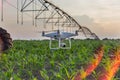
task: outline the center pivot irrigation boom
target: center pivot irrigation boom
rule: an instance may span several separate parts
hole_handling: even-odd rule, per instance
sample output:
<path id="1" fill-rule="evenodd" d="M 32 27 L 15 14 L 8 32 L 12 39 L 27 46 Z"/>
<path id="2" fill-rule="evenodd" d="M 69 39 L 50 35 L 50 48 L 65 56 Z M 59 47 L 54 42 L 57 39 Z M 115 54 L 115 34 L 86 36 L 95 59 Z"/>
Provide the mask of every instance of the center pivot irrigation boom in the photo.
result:
<path id="1" fill-rule="evenodd" d="M 19 16 L 21 16 L 20 21 L 21 19 L 21 24 L 25 24 L 23 23 L 24 21 L 24 14 L 27 14 L 31 16 L 32 18 L 33 25 L 38 27 L 42 25 L 44 26 L 40 27 L 41 33 L 42 31 L 42 36 L 45 37 L 49 37 L 50 39 L 50 49 L 60 49 L 58 48 L 66 49 L 70 49 L 71 47 L 71 40 L 70 38 L 74 36 L 79 36 L 81 34 L 83 35 L 79 38 L 83 37 L 85 38 L 96 39 L 100 39 L 95 35 L 97 34 L 93 33 L 86 27 L 81 26 L 76 20 L 67 13 L 57 6 L 51 2 L 47 0 L 19 0 L 15 1 L 17 2 L 17 23 L 19 23 Z M 59 41 L 58 42 L 58 47 L 52 48 L 52 44 L 53 40 Z M 66 39 L 69 43 L 69 46 L 66 46 Z M 7 0 L 5 1 L 10 4 Z M 1 17 L 2 19 L 3 21 L 3 16 Z M 3 14 L 3 9 L 1 9 L 2 11 Z M 21 8 L 18 7 L 22 6 L 21 7 Z M 21 12 L 18 12 L 19 11 Z"/>

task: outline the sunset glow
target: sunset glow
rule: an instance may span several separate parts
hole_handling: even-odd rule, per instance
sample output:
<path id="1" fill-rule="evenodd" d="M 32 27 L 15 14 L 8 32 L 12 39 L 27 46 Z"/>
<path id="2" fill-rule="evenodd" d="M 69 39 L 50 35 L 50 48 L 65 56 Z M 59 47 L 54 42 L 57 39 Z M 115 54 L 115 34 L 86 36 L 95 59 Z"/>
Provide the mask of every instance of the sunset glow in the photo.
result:
<path id="1" fill-rule="evenodd" d="M 115 75 L 119 68 L 120 64 L 120 50 L 115 51 L 113 54 L 110 54 L 110 59 L 111 59 L 110 63 L 112 63 L 108 66 L 109 68 L 110 69 L 106 69 L 105 66 L 101 71 L 101 73 L 99 77 L 98 76 L 98 80 L 111 80 Z"/>
<path id="2" fill-rule="evenodd" d="M 99 47 L 96 51 L 94 56 L 96 57 L 92 60 L 94 61 L 91 61 L 88 65 L 83 68 L 84 71 L 80 72 L 75 76 L 74 80 L 81 80 L 85 79 L 88 75 L 90 75 L 99 64 L 103 56 L 104 51 L 103 48 L 104 47 Z"/>

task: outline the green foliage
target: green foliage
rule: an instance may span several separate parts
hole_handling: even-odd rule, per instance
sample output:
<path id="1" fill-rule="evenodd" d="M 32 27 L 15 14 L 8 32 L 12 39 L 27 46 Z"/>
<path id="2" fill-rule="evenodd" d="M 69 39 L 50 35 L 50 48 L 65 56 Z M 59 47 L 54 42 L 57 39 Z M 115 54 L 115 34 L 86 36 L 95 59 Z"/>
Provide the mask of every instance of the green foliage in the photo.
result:
<path id="1" fill-rule="evenodd" d="M 108 54 L 107 54 L 109 50 L 115 46 L 119 45 L 120 41 L 112 41 L 110 40 L 106 41 L 88 40 L 72 40 L 72 48 L 69 50 L 50 50 L 49 47 L 49 41 L 46 40 L 42 41 L 33 40 L 29 41 L 23 40 L 15 40 L 12 48 L 8 51 L 1 55 L 0 60 L 0 80 L 72 80 L 73 76 L 81 69 L 81 67 L 88 63 L 92 59 L 94 52 L 94 51 L 99 45 L 104 44 L 105 51 L 105 55 L 103 60 L 101 64 L 100 64 L 101 66 L 105 64 L 105 61 Z M 92 74 L 95 75 L 95 72 Z M 119 71 L 118 73 L 120 73 Z"/>

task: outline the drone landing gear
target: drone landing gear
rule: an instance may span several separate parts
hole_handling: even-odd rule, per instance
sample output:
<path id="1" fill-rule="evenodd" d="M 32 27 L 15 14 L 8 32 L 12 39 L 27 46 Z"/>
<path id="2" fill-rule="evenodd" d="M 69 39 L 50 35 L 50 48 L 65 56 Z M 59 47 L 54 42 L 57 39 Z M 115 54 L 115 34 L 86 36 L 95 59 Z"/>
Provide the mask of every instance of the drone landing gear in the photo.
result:
<path id="1" fill-rule="evenodd" d="M 70 49 L 71 47 L 71 40 L 72 39 L 68 38 L 65 40 L 64 40 L 60 38 L 57 40 L 53 38 L 51 38 L 49 44 L 50 49 L 54 50 L 61 49 Z M 57 43 L 56 46 L 53 47 L 52 44 L 54 44 Z M 64 41 L 64 42 L 63 43 L 63 41 Z"/>

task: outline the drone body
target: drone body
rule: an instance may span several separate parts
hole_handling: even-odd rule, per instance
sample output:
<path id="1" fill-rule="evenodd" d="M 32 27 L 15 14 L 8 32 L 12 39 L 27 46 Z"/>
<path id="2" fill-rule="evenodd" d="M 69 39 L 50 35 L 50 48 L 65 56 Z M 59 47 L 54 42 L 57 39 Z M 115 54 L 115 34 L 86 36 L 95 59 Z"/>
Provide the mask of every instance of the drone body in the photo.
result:
<path id="1" fill-rule="evenodd" d="M 74 33 L 66 32 L 58 30 L 57 31 L 51 32 L 46 32 L 46 34 L 44 30 L 42 33 L 42 36 L 47 37 L 51 38 L 50 39 L 50 41 L 49 45 L 50 49 L 70 49 L 71 47 L 71 39 L 70 38 L 74 36 L 77 36 L 78 35 L 77 31 Z M 58 47 L 54 48 L 52 48 L 52 44 L 53 40 L 57 40 L 58 42 Z M 67 40 L 69 42 L 69 46 L 67 48 L 66 43 L 63 42 L 63 40 Z"/>

